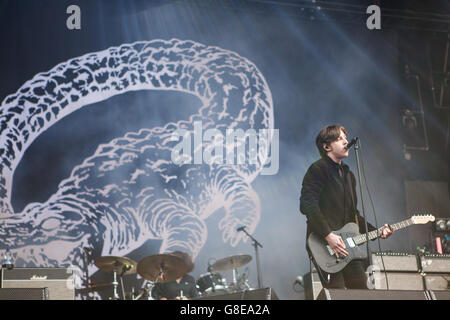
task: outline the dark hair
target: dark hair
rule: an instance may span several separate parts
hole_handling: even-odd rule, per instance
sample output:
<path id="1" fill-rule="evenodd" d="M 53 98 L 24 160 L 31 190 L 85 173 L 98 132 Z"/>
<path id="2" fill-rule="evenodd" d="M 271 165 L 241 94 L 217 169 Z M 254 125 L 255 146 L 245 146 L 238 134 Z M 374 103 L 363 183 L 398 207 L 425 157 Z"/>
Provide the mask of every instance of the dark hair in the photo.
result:
<path id="1" fill-rule="evenodd" d="M 186 264 L 188 268 L 186 272 L 187 273 L 191 272 L 194 269 L 195 265 L 192 261 L 191 256 L 185 252 L 180 251 L 176 251 L 169 253 L 182 259 Z"/>
<path id="2" fill-rule="evenodd" d="M 327 152 L 323 147 L 323 144 L 329 145 L 340 137 L 341 133 L 341 130 L 346 135 L 347 135 L 347 131 L 346 130 L 343 126 L 339 125 L 328 125 L 323 128 L 319 133 L 316 138 L 316 145 L 322 158 L 326 156 Z"/>

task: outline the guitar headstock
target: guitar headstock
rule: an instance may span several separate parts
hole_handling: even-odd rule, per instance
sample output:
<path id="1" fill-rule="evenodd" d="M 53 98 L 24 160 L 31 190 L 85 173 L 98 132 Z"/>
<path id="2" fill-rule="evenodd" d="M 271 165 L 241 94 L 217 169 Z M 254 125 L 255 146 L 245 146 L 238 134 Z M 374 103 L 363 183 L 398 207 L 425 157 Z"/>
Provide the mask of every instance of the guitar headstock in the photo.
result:
<path id="1" fill-rule="evenodd" d="M 415 215 L 411 217 L 411 220 L 413 224 L 426 224 L 426 223 L 435 221 L 435 217 L 432 215 Z"/>

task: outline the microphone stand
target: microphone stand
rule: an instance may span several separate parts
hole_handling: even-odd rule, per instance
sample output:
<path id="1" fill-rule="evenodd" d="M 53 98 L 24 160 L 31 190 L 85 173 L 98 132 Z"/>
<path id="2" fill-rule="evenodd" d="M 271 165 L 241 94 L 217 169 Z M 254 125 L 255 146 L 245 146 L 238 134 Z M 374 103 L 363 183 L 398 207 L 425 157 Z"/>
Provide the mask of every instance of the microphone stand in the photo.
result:
<path id="1" fill-rule="evenodd" d="M 358 138 L 356 138 L 356 142 L 354 146 L 355 148 L 355 152 L 357 165 L 358 179 L 359 183 L 360 195 L 362 211 L 365 222 L 366 245 L 367 254 L 369 263 L 369 266 L 372 266 L 372 260 L 369 241 L 368 230 L 368 224 L 366 216 L 365 211 L 364 201 L 362 188 L 361 173 L 360 167 L 359 152 L 359 142 Z M 373 272 L 369 271 L 369 273 Z"/>
<path id="2" fill-rule="evenodd" d="M 257 269 L 258 281 L 258 288 L 261 289 L 263 288 L 262 274 L 261 272 L 260 261 L 259 257 L 258 246 L 262 248 L 264 247 L 251 235 L 246 231 L 245 227 L 241 227 L 239 231 L 243 231 L 251 240 L 252 238 L 254 249 L 255 247 L 255 253 Z"/>
<path id="3" fill-rule="evenodd" d="M 91 258 L 90 253 L 91 249 L 89 248 L 84 248 L 84 254 L 83 256 L 85 268 L 85 275 L 86 279 L 84 283 L 84 286 L 85 284 L 86 288 L 89 288 L 90 283 L 89 278 L 89 270 L 88 265 L 90 262 Z M 88 300 L 91 298 L 88 292 L 86 300 L 87 299 Z"/>

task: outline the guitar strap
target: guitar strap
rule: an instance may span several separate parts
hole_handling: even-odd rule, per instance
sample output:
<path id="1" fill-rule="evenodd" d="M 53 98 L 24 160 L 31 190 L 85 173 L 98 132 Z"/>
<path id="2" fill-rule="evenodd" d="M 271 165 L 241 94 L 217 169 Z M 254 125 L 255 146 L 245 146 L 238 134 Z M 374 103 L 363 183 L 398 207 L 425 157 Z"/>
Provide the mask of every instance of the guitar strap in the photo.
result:
<path id="1" fill-rule="evenodd" d="M 309 249 L 308 244 L 306 247 L 308 255 L 310 259 L 310 263 L 312 262 L 313 266 L 314 265 L 318 275 L 321 281 L 322 285 L 326 285 L 329 284 L 330 280 L 331 280 L 329 274 L 323 271 L 316 262 L 312 254 Z M 311 277 L 312 275 L 312 269 L 310 264 Z"/>

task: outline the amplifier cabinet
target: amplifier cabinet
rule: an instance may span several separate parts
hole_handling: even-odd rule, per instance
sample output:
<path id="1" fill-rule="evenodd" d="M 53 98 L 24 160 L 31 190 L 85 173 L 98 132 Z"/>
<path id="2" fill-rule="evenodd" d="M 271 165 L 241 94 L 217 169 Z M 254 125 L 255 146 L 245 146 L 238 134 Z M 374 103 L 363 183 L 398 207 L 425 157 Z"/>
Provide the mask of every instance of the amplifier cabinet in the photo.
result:
<path id="1" fill-rule="evenodd" d="M 417 256 L 415 255 L 403 253 L 373 253 L 372 256 L 372 261 L 373 265 L 377 266 L 382 271 L 386 270 L 387 271 L 416 272 L 419 272 Z"/>
<path id="2" fill-rule="evenodd" d="M 449 290 L 450 292 L 450 274 L 427 274 L 423 277 L 425 278 L 425 282 L 426 290 L 434 290 L 432 291 L 441 290 Z"/>
<path id="3" fill-rule="evenodd" d="M 431 298 L 426 291 L 410 290 L 375 290 L 353 289 L 328 289 L 324 288 L 319 295 L 318 300 L 431 300 Z"/>
<path id="4" fill-rule="evenodd" d="M 445 255 L 441 255 L 435 254 L 437 255 L 425 255 L 420 257 L 420 260 L 422 271 L 426 273 L 434 272 L 439 273 L 450 273 L 450 255 L 446 254 Z"/>
<path id="5" fill-rule="evenodd" d="M 2 275 L 1 288 L 41 288 L 48 287 L 48 300 L 74 300 L 75 296 L 75 288 L 74 270 L 71 268 L 15 268 L 11 270 L 2 269 Z"/>
<path id="6" fill-rule="evenodd" d="M 429 291 L 430 297 L 431 295 L 432 300 L 442 300 L 449 301 L 450 299 L 450 291 Z"/>
<path id="7" fill-rule="evenodd" d="M 422 275 L 418 273 L 411 273 L 389 272 L 376 272 L 375 276 L 375 289 L 379 289 L 386 290 L 389 288 L 389 290 L 424 290 L 424 283 Z"/>
<path id="8" fill-rule="evenodd" d="M 0 288 L 0 300 L 48 300 L 48 288 Z"/>

